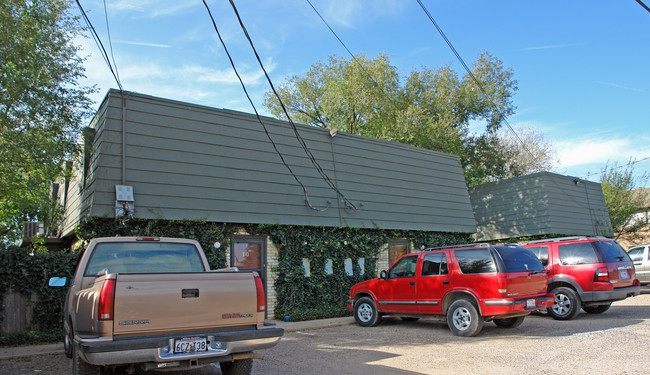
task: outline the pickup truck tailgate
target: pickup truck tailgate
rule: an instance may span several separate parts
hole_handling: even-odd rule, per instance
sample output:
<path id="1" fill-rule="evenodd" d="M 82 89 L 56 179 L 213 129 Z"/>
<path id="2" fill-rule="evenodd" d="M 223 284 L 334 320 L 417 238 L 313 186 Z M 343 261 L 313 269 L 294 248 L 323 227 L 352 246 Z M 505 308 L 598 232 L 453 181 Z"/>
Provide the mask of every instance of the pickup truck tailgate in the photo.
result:
<path id="1" fill-rule="evenodd" d="M 254 277 L 252 273 L 238 272 L 202 272 L 196 273 L 141 274 L 118 274 L 115 290 L 114 321 L 114 336 L 122 336 L 190 331 L 226 327 L 256 325 L 257 299 Z"/>

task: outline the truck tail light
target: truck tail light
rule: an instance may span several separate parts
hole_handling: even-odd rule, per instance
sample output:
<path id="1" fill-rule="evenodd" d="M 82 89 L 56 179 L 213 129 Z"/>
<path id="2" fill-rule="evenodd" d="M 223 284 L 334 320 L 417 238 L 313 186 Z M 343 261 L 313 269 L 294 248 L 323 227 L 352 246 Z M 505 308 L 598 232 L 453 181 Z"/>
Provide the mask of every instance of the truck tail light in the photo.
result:
<path id="1" fill-rule="evenodd" d="M 607 267 L 601 267 L 597 269 L 596 269 L 594 277 L 594 282 L 608 282 L 609 280 L 609 276 Z"/>
<path id="2" fill-rule="evenodd" d="M 115 285 L 116 279 L 106 279 L 103 284 L 101 289 L 99 298 L 98 319 L 101 321 L 109 320 L 113 320 L 114 310 L 114 305 Z"/>
<path id="3" fill-rule="evenodd" d="M 257 311 L 259 312 L 263 312 L 266 310 L 265 301 L 265 296 L 264 287 L 261 278 L 257 275 L 254 276 L 255 280 L 257 296 Z"/>

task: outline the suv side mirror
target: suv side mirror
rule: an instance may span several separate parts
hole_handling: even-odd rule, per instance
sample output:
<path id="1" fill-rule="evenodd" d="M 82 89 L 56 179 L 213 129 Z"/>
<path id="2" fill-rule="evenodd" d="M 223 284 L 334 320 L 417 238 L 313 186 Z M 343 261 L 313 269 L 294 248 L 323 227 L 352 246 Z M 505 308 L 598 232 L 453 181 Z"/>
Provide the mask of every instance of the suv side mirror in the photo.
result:
<path id="1" fill-rule="evenodd" d="M 384 270 L 382 270 L 380 274 L 380 278 L 383 279 L 387 279 L 387 272 Z"/>

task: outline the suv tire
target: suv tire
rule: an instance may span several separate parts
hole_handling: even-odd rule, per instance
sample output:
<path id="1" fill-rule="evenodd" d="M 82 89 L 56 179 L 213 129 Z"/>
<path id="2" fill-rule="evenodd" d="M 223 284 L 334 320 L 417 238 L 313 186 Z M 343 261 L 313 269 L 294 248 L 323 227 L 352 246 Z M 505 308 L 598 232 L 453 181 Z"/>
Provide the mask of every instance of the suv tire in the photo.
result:
<path id="1" fill-rule="evenodd" d="M 236 360 L 232 362 L 221 362 L 220 367 L 223 375 L 250 375 L 252 371 L 253 363 L 253 359 L 244 359 Z"/>
<path id="2" fill-rule="evenodd" d="M 495 319 L 493 320 L 495 324 L 499 327 L 504 328 L 516 328 L 522 324 L 524 320 L 525 316 L 521 316 L 519 317 L 515 317 L 499 319 Z"/>
<path id="3" fill-rule="evenodd" d="M 605 312 L 611 307 L 611 303 L 604 305 L 600 305 L 584 306 L 583 309 L 586 312 L 592 314 L 600 314 Z"/>
<path id="4" fill-rule="evenodd" d="M 450 329 L 455 335 L 469 337 L 477 335 L 483 329 L 484 320 L 482 316 L 480 316 L 474 304 L 465 299 L 460 299 L 453 302 L 447 312 L 447 322 Z"/>
<path id="5" fill-rule="evenodd" d="M 581 306 L 581 302 L 579 297 L 573 289 L 566 287 L 558 287 L 549 292 L 555 294 L 555 304 L 546 310 L 555 320 L 570 320 L 574 318 L 579 314 Z"/>
<path id="6" fill-rule="evenodd" d="M 377 310 L 376 304 L 371 298 L 367 297 L 361 297 L 354 305 L 354 317 L 356 321 L 360 326 L 369 327 L 375 326 L 381 322 L 381 317 Z"/>

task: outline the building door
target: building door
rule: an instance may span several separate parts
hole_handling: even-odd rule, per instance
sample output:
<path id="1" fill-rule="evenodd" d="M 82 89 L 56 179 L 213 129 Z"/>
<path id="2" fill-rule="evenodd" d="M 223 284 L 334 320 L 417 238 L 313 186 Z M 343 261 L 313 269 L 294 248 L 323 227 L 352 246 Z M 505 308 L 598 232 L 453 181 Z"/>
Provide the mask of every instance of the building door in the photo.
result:
<path id="1" fill-rule="evenodd" d="M 401 256 L 405 255 L 410 252 L 410 241 L 405 239 L 397 239 L 390 242 L 389 259 L 389 267 L 395 263 Z"/>

